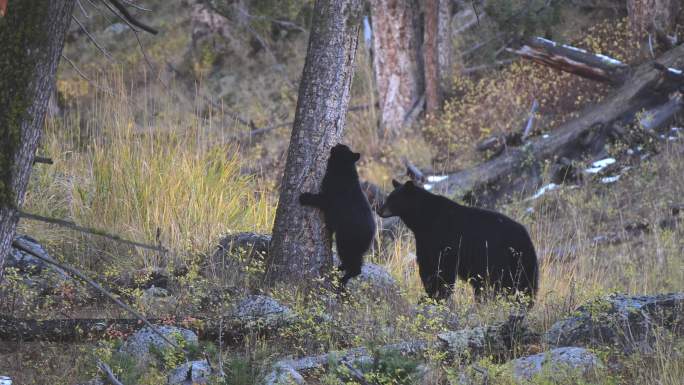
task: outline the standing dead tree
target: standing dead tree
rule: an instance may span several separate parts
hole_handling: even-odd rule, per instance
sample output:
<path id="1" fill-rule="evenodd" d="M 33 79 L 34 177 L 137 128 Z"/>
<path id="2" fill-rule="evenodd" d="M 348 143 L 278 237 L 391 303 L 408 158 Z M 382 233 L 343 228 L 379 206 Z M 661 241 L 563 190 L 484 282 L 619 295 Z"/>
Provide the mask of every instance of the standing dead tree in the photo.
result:
<path id="1" fill-rule="evenodd" d="M 270 248 L 267 277 L 271 280 L 299 280 L 320 277 L 332 265 L 331 235 L 325 225 L 321 211 L 306 209 L 299 204 L 299 194 L 304 191 L 317 191 L 324 174 L 330 149 L 341 140 L 348 108 L 353 70 L 361 20 L 362 0 L 317 0 L 314 7 L 314 17 L 299 93 L 294 124 L 291 136 Z"/>

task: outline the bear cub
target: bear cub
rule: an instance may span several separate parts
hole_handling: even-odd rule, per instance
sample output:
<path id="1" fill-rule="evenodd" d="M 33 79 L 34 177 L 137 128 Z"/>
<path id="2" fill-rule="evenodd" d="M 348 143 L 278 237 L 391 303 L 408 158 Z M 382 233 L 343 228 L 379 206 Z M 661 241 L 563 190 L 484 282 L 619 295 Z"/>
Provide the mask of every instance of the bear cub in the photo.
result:
<path id="1" fill-rule="evenodd" d="M 376 225 L 370 205 L 361 187 L 355 163 L 360 159 L 360 154 L 352 152 L 346 145 L 338 144 L 332 148 L 323 180 L 320 193 L 302 193 L 299 198 L 300 204 L 322 209 L 326 225 L 334 236 L 338 254 L 341 262 L 340 269 L 346 271 L 340 283 L 342 288 L 352 278 L 360 274 L 363 262 L 363 256 L 370 246 L 375 235 Z"/>
<path id="2" fill-rule="evenodd" d="M 500 213 L 477 208 L 462 206 L 444 197 L 431 193 L 409 181 L 403 184 L 393 180 L 394 189 L 379 210 L 380 217 L 398 216 L 414 234 L 419 272 L 424 287 L 429 297 L 437 299 L 447 298 L 451 293 L 457 276 L 471 284 L 477 300 L 481 300 L 484 289 L 492 289 L 496 293 L 514 293 L 518 291 L 533 298 L 538 290 L 538 265 L 536 253 L 528 232 L 524 226 Z"/>

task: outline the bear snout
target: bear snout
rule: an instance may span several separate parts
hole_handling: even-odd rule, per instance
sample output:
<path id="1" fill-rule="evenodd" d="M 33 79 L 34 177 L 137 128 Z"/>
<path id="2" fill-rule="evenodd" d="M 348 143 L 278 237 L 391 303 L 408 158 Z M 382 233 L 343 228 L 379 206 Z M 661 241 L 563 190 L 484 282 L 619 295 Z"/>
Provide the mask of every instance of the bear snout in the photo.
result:
<path id="1" fill-rule="evenodd" d="M 377 210 L 378 215 L 383 218 L 387 218 L 390 217 L 395 216 L 395 215 L 390 208 L 386 204 L 382 206 Z"/>

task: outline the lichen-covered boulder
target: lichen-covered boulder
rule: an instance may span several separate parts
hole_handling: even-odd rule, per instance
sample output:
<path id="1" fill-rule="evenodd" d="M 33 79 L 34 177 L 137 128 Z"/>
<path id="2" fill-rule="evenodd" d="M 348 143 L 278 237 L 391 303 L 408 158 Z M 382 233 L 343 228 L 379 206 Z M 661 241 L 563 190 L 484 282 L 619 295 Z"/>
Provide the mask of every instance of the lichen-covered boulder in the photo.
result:
<path id="1" fill-rule="evenodd" d="M 14 268 L 24 275 L 34 275 L 42 273 L 45 270 L 51 270 L 58 274 L 60 278 L 67 279 L 69 275 L 61 269 L 35 256 L 39 255 L 48 260 L 53 260 L 49 254 L 37 240 L 25 235 L 20 235 L 14 238 L 13 243 L 21 247 L 12 246 L 5 261 L 5 268 Z M 31 252 L 23 251 L 25 249 Z"/>
<path id="2" fill-rule="evenodd" d="M 264 261 L 268 255 L 271 239 L 271 235 L 265 234 L 246 232 L 229 234 L 220 239 L 213 254 L 208 258 L 204 273 L 205 275 L 219 277 L 231 281 L 235 280 L 250 274 L 257 267 L 262 267 Z"/>
<path id="3" fill-rule="evenodd" d="M 169 385 L 186 385 L 203 384 L 207 383 L 211 374 L 211 367 L 206 360 L 200 360 L 196 361 L 190 361 L 174 369 L 169 373 L 167 383 Z"/>
<path id="4" fill-rule="evenodd" d="M 585 378 L 593 375 L 601 365 L 599 358 L 593 353 L 586 349 L 578 347 L 562 347 L 538 354 L 519 358 L 510 362 L 512 369 L 514 378 L 519 381 L 530 381 L 533 377 L 547 373 L 555 377 L 564 376 L 580 377 Z"/>
<path id="5" fill-rule="evenodd" d="M 347 284 L 347 288 L 352 291 L 365 288 L 387 291 L 395 291 L 399 288 L 397 282 L 385 268 L 379 265 L 371 263 L 363 263 L 361 274 L 351 279 Z"/>
<path id="6" fill-rule="evenodd" d="M 306 383 L 302 375 L 295 369 L 292 366 L 284 364 L 275 365 L 273 371 L 270 372 L 263 381 L 264 385 L 302 385 Z"/>
<path id="7" fill-rule="evenodd" d="M 437 322 L 450 330 L 457 330 L 460 325 L 460 321 L 458 315 L 451 311 L 448 306 L 440 303 L 419 303 L 411 310 L 411 317 L 415 319 L 421 317 L 432 322 Z"/>
<path id="8" fill-rule="evenodd" d="M 672 293 L 648 296 L 628 296 L 620 294 L 613 294 L 590 302 L 578 308 L 575 315 L 557 322 L 548 330 L 544 337 L 545 341 L 552 346 L 579 346 L 618 345 L 628 352 L 640 346 L 642 347 L 652 338 L 655 328 L 667 330 L 677 335 L 684 334 L 684 293 Z"/>
<path id="9" fill-rule="evenodd" d="M 144 290 L 139 300 L 140 303 L 148 313 L 157 314 L 167 314 L 172 313 L 177 304 L 176 298 L 170 295 L 167 289 L 152 286 L 152 287 Z"/>
<path id="10" fill-rule="evenodd" d="M 243 324 L 267 328 L 275 328 L 290 324 L 295 321 L 297 317 L 293 311 L 276 300 L 268 296 L 262 295 L 253 295 L 247 297 L 235 305 L 229 315 L 234 321 L 238 321 Z"/>
<path id="11" fill-rule="evenodd" d="M 150 328 L 146 326 L 133 334 L 127 339 L 120 349 L 122 352 L 126 353 L 143 362 L 150 360 L 150 347 L 161 350 L 173 347 L 159 335 Z M 198 336 L 192 331 L 187 329 L 171 326 L 157 326 L 156 329 L 170 341 L 175 342 L 182 339 L 186 345 L 198 345 Z"/>
<path id="12" fill-rule="evenodd" d="M 485 355 L 504 355 L 510 351 L 513 345 L 513 341 L 517 340 L 523 343 L 537 338 L 528 328 L 523 315 L 511 315 L 508 320 L 497 324 L 463 329 L 441 333 L 437 336 L 443 350 L 447 351 L 452 359 L 459 361 L 469 361 Z"/>

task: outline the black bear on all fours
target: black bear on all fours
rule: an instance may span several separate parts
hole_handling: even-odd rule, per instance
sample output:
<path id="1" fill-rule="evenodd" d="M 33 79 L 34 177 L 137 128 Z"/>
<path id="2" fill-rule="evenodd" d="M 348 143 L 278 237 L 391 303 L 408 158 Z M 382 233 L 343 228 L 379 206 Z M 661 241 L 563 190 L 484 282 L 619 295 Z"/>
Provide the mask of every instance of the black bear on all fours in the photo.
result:
<path id="1" fill-rule="evenodd" d="M 302 205 L 317 207 L 323 210 L 326 225 L 335 236 L 337 250 L 341 263 L 340 268 L 346 272 L 341 281 L 342 288 L 348 280 L 360 274 L 363 262 L 363 256 L 370 247 L 376 231 L 376 227 L 371 208 L 366 196 L 361 188 L 355 163 L 360 159 L 360 154 L 352 152 L 346 145 L 338 144 L 332 148 L 319 194 L 307 193 L 301 194 L 299 200 Z"/>
<path id="2" fill-rule="evenodd" d="M 456 276 L 471 283 L 477 299 L 486 287 L 493 288 L 495 292 L 518 291 L 534 297 L 538 288 L 538 268 L 537 257 L 530 237 L 524 226 L 500 213 L 460 205 L 442 196 L 433 194 L 415 185 L 410 181 L 403 184 L 393 180 L 394 190 L 379 211 L 381 217 L 398 216 L 414 234 L 419 272 L 425 289 L 430 298 L 445 299 L 451 294 Z"/>

